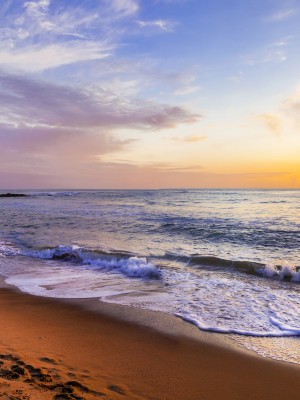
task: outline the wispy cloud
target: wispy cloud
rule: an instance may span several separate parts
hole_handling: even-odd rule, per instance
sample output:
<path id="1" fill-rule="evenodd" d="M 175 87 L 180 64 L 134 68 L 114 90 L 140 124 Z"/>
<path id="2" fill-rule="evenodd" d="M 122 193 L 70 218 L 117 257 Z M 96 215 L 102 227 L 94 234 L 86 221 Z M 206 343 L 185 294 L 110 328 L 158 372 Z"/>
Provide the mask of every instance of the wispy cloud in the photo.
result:
<path id="1" fill-rule="evenodd" d="M 205 168 L 201 165 L 180 165 L 180 163 L 172 162 L 135 162 L 130 160 L 118 159 L 113 160 L 109 161 L 106 161 L 107 158 L 104 154 L 103 158 L 102 156 L 98 157 L 98 165 L 105 168 L 116 168 L 120 167 L 124 168 L 145 169 L 152 171 L 161 171 L 162 173 L 167 172 L 200 172 Z"/>
<path id="2" fill-rule="evenodd" d="M 201 142 L 207 140 L 207 136 L 203 135 L 187 135 L 189 136 L 174 137 L 173 140 L 188 143 L 192 143 Z"/>
<path id="3" fill-rule="evenodd" d="M 283 127 L 283 121 L 281 116 L 277 114 L 260 114 L 258 117 L 261 122 L 270 130 L 273 134 L 278 135 L 281 133 L 282 133 Z"/>
<path id="4" fill-rule="evenodd" d="M 281 102 L 275 112 L 264 113 L 257 116 L 259 120 L 272 134 L 277 135 L 284 133 L 289 132 L 299 133 L 300 123 L 300 88 L 297 88 L 293 93 Z"/>
<path id="5" fill-rule="evenodd" d="M 179 88 L 176 90 L 174 92 L 175 95 L 180 96 L 190 95 L 190 94 L 198 92 L 201 88 L 201 86 L 197 85 L 187 85 L 187 86 Z"/>
<path id="6" fill-rule="evenodd" d="M 285 114 L 291 121 L 296 132 L 299 133 L 300 125 L 300 87 L 299 87 L 283 102 L 282 107 L 282 109 Z"/>
<path id="7" fill-rule="evenodd" d="M 108 0 L 108 3 L 110 3 L 112 8 L 118 15 L 119 16 L 123 16 L 121 17 L 135 15 L 139 8 L 138 2 L 135 0 Z"/>
<path id="8" fill-rule="evenodd" d="M 264 19 L 268 22 L 279 22 L 284 21 L 296 15 L 297 14 L 297 10 L 294 8 L 286 8 L 277 11 L 265 18 L 267 19 Z"/>
<path id="9" fill-rule="evenodd" d="M 161 129 L 175 126 L 180 123 L 187 123 L 195 121 L 200 117 L 180 107 L 164 105 L 142 100 L 136 101 L 120 97 L 116 94 L 98 87 L 96 91 L 70 88 L 66 86 L 56 85 L 14 75 L 0 74 L 0 107 L 11 120 L 17 124 L 20 119 L 25 124 L 32 124 L 76 128 L 77 126 L 89 128 L 107 128 Z"/>
<path id="10" fill-rule="evenodd" d="M 250 66 L 255 65 L 269 63 L 280 63 L 286 61 L 288 56 L 288 46 L 290 42 L 291 36 L 279 40 L 259 49 L 255 52 L 250 54 L 245 54 L 241 57 L 242 63 Z"/>
<path id="11" fill-rule="evenodd" d="M 175 22 L 168 19 L 159 19 L 147 20 L 139 19 L 141 4 L 136 0 L 104 0 L 76 2 L 57 2 L 53 0 L 36 0 L 20 2 L 16 0 L 12 0 L 6 7 L 0 6 L 2 26 L 0 30 L 0 68 L 10 72 L 13 71 L 19 74 L 43 74 L 47 76 L 56 73 L 69 82 L 75 77 L 80 76 L 80 81 L 86 84 L 90 81 L 126 95 L 135 95 L 145 90 L 173 92 L 174 96 L 185 96 L 198 91 L 200 87 L 193 73 L 187 72 L 176 72 L 165 71 L 159 59 L 152 59 L 148 53 L 137 59 L 123 59 L 118 56 L 118 51 L 125 36 L 127 37 L 150 33 L 154 30 L 158 32 L 171 32 L 174 28 Z"/>
<path id="12" fill-rule="evenodd" d="M 2 26 L 0 30 L 0 66 L 12 70 L 28 72 L 39 72 L 49 69 L 80 62 L 102 59 L 111 55 L 118 45 L 119 28 L 125 20 L 136 15 L 139 8 L 138 3 L 134 0 L 100 0 L 88 8 L 84 2 L 75 4 L 66 2 L 60 4 L 50 0 L 37 0 L 33 1 L 24 1 L 23 6 L 17 1 L 10 2 L 9 12 L 4 13 L 2 20 Z"/>
<path id="13" fill-rule="evenodd" d="M 38 18 L 42 17 L 47 13 L 49 5 L 50 5 L 50 0 L 36 0 L 34 1 L 25 1 L 24 3 L 24 7 L 28 13 L 29 14 L 36 18 Z"/>
<path id="14" fill-rule="evenodd" d="M 200 165 L 179 165 L 175 163 L 151 163 L 143 166 L 143 167 L 150 168 L 154 170 L 158 170 L 164 172 L 197 172 L 201 171 L 205 168 L 204 167 Z"/>
<path id="15" fill-rule="evenodd" d="M 163 31 L 170 32 L 172 32 L 173 31 L 176 24 L 174 21 L 158 19 L 159 20 L 153 20 L 149 21 L 139 20 L 136 21 L 138 25 L 142 28 L 157 28 Z"/>
<path id="16" fill-rule="evenodd" d="M 143 58 L 120 58 L 118 59 L 107 57 L 101 60 L 101 68 L 90 71 L 86 65 L 85 71 L 88 71 L 88 76 L 93 77 L 100 82 L 103 87 L 112 89 L 113 91 L 130 94 L 136 94 L 143 93 L 150 90 L 156 93 L 164 91 L 178 97 L 178 101 L 181 101 L 181 97 L 191 94 L 197 94 L 202 88 L 199 82 L 200 68 L 198 65 L 192 65 L 185 69 L 172 70 L 166 69 L 162 62 L 158 59 L 154 59 L 147 55 L 143 55 Z"/>
<path id="17" fill-rule="evenodd" d="M 108 57 L 113 48 L 111 46 L 91 41 L 86 42 L 78 41 L 73 41 L 70 43 L 59 43 L 42 46 L 38 45 L 34 45 L 26 46 L 26 48 L 0 50 L 0 64 L 2 68 L 11 69 L 21 72 L 28 72 L 32 73 L 39 72 L 58 67 L 85 61 L 98 60 Z"/>

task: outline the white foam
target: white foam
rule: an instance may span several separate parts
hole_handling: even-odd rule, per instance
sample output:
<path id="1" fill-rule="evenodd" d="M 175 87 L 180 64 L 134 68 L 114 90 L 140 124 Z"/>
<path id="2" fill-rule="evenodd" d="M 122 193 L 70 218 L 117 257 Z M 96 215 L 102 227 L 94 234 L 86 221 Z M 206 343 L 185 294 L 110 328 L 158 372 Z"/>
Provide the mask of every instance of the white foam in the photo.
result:
<path id="1" fill-rule="evenodd" d="M 256 269 L 256 273 L 265 277 L 278 278 L 281 280 L 290 280 L 296 282 L 300 282 L 300 267 L 299 267 L 285 263 L 281 266 L 276 265 L 271 263 L 269 263 L 262 267 Z"/>
<path id="2" fill-rule="evenodd" d="M 253 336 L 270 336 L 275 337 L 300 335 L 300 294 L 297 288 L 289 287 L 289 291 L 283 286 L 287 283 L 273 283 L 273 287 L 269 285 L 269 281 L 246 275 L 241 281 L 228 273 L 201 271 L 197 273 L 184 272 L 168 274 L 166 279 L 169 283 L 170 289 L 177 298 L 178 306 L 176 315 L 204 330 L 222 333 L 230 333 Z"/>
<path id="3" fill-rule="evenodd" d="M 195 325 L 200 329 L 205 331 L 209 331 L 219 333 L 233 334 L 237 334 L 245 336 L 264 337 L 275 337 L 300 336 L 300 328 L 294 328 L 280 324 L 280 322 L 270 318 L 270 320 L 274 326 L 279 328 L 279 330 L 258 331 L 252 330 L 231 328 L 223 326 L 211 326 L 204 323 L 199 316 L 193 315 L 189 313 L 182 312 L 175 314 L 180 317 L 186 321 L 191 323 Z"/>
<path id="4" fill-rule="evenodd" d="M 55 259 L 60 258 L 80 262 L 81 264 L 91 266 L 103 270 L 115 273 L 120 273 L 129 277 L 136 278 L 161 278 L 161 270 L 152 264 L 147 262 L 146 258 L 140 257 L 118 258 L 112 255 L 105 255 L 101 256 L 94 252 L 88 251 L 75 245 L 67 246 L 61 245 L 51 249 L 45 249 L 37 251 L 30 251 L 22 252 L 23 255 L 45 259 Z"/>
<path id="5" fill-rule="evenodd" d="M 159 294 L 160 280 L 145 280 L 137 279 L 133 280 L 120 274 L 115 274 L 99 273 L 99 270 L 78 265 L 74 265 L 53 260 L 50 261 L 37 259 L 29 259 L 25 257 L 18 257 L 11 270 L 9 262 L 5 269 L 0 263 L 2 273 L 6 276 L 6 283 L 16 286 L 21 290 L 27 293 L 40 296 L 59 298 L 98 298 L 104 301 L 111 299 L 112 296 L 134 296 L 140 293 L 144 293 L 145 297 L 156 289 Z"/>
<path id="6" fill-rule="evenodd" d="M 280 320 L 272 316 L 270 316 L 270 320 L 274 326 L 278 327 L 279 328 L 281 332 L 288 333 L 290 333 L 290 335 L 296 336 L 300 335 L 300 327 L 293 327 L 293 326 L 282 323 Z"/>
<path id="7" fill-rule="evenodd" d="M 13 245 L 7 242 L 1 241 L 0 242 L 0 256 L 11 256 L 18 255 L 20 254 L 20 250 Z"/>
<path id="8" fill-rule="evenodd" d="M 161 269 L 141 257 L 130 257 L 101 254 L 75 246 L 62 246 L 36 251 L 18 252 L 5 243 L 2 252 L 9 255 L 23 254 L 13 258 L 4 257 L 4 267 L 0 265 L 8 282 L 27 292 L 41 296 L 78 298 L 85 297 L 98 297 L 105 301 L 162 311 L 177 315 L 202 329 L 217 332 L 256 336 L 272 336 L 276 337 L 300 335 L 300 289 L 298 285 L 286 282 L 269 280 L 245 274 L 234 275 L 229 271 L 196 270 L 188 265 L 184 267 L 166 263 Z M 131 279 L 155 277 L 161 279 Z M 11 266 L 12 262 L 15 258 L 15 266 Z"/>

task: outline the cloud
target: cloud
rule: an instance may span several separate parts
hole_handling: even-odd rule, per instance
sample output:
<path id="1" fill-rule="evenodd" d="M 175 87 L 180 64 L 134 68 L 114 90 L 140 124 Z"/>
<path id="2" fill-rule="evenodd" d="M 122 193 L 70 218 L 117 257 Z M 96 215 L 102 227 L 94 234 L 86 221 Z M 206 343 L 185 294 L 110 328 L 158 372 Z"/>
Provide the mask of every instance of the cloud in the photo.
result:
<path id="1" fill-rule="evenodd" d="M 73 41 L 70 43 L 52 44 L 47 46 L 33 45 L 22 49 L 0 50 L 0 65 L 7 69 L 13 69 L 32 73 L 39 72 L 65 65 L 81 62 L 95 60 L 99 60 L 108 57 L 112 48 L 96 42 L 91 42 Z"/>
<path id="2" fill-rule="evenodd" d="M 243 64 L 250 65 L 255 65 L 271 63 L 280 63 L 286 61 L 288 57 L 289 46 L 291 42 L 294 37 L 293 35 L 289 35 L 278 39 L 278 40 L 267 45 L 257 49 L 257 51 L 250 54 L 244 54 L 241 58 Z"/>
<path id="3" fill-rule="evenodd" d="M 135 86 L 127 87 L 128 91 L 143 92 L 144 89 L 156 92 L 161 91 L 163 86 L 177 96 L 183 96 L 196 92 L 199 88 L 194 71 L 182 72 L 166 72 L 159 61 L 146 57 L 133 58 L 125 60 L 117 56 L 117 52 L 125 35 L 140 35 L 143 29 L 147 35 L 148 30 L 171 31 L 175 25 L 173 21 L 166 19 L 143 20 L 138 18 L 140 9 L 139 1 L 133 0 L 88 0 L 81 2 L 60 2 L 47 0 L 24 1 L 12 0 L 9 6 L 0 5 L 1 18 L 0 39 L 0 68 L 10 72 L 29 74 L 42 74 L 71 82 L 74 76 L 85 82 L 92 81 L 103 82 L 107 88 L 110 81 L 114 90 L 118 80 L 119 86 L 126 89 L 122 82 L 128 82 L 139 81 Z M 137 21 L 141 28 L 137 29 Z M 8 11 L 4 12 L 5 7 Z"/>
<path id="4" fill-rule="evenodd" d="M 38 18 L 36 19 L 42 18 L 46 15 L 50 4 L 50 0 L 39 0 L 37 1 L 29 1 L 25 2 L 23 7 L 24 7 L 27 13 L 34 18 Z"/>
<path id="5" fill-rule="evenodd" d="M 273 134 L 278 135 L 281 133 L 282 133 L 283 127 L 283 122 L 282 117 L 276 114 L 260 114 L 258 117 L 260 120 Z"/>
<path id="6" fill-rule="evenodd" d="M 174 71 L 173 66 L 171 71 L 166 69 L 162 62 L 146 55 L 142 57 L 120 58 L 113 58 L 107 57 L 102 59 L 101 62 L 89 66 L 88 64 L 84 66 L 86 81 L 90 80 L 97 81 L 102 87 L 128 95 L 137 95 L 141 92 L 142 96 L 146 91 L 148 97 L 156 97 L 162 93 L 168 93 L 173 97 L 178 96 L 177 101 L 183 101 L 179 98 L 190 94 L 197 94 L 202 88 L 199 83 L 200 67 L 197 65 L 193 65 L 184 70 Z M 94 66 L 97 65 L 97 70 Z"/>
<path id="7" fill-rule="evenodd" d="M 174 21 L 158 19 L 159 20 L 146 21 L 142 20 L 138 20 L 136 21 L 138 25 L 142 28 L 158 28 L 163 31 L 170 32 L 172 32 L 176 24 Z"/>
<path id="8" fill-rule="evenodd" d="M 194 143 L 203 141 L 207 140 L 207 136 L 203 135 L 187 135 L 189 136 L 181 137 L 175 137 L 173 138 L 176 142 L 177 141 L 188 143 Z"/>
<path id="9" fill-rule="evenodd" d="M 261 49 L 255 53 L 251 54 L 243 55 L 242 58 L 242 63 L 251 66 L 262 64 L 275 63 L 279 63 L 283 62 L 287 60 L 287 53 L 284 47 L 280 46 L 274 46 L 274 44 L 273 44 L 263 49 Z"/>
<path id="10" fill-rule="evenodd" d="M 19 126 L 17 127 L 0 124 L 0 135 L 1 147 L 0 151 L 1 157 L 1 162 L 8 160 L 21 159 L 28 156 L 37 158 L 45 162 L 48 158 L 57 159 L 62 159 L 66 162 L 74 162 L 79 163 L 84 160 L 88 160 L 101 154 L 117 151 L 126 145 L 129 141 L 123 141 L 116 138 L 112 135 L 104 132 L 98 133 L 86 131 L 65 129 L 41 127 Z"/>
<path id="11" fill-rule="evenodd" d="M 295 130 L 299 133 L 300 123 L 300 88 L 297 88 L 295 92 L 290 95 L 283 103 L 282 105 L 282 109 L 285 114 L 291 121 Z"/>
<path id="12" fill-rule="evenodd" d="M 100 88 L 95 91 L 76 89 L 72 88 L 5 73 L 0 73 L 0 161 L 2 174 L 14 171 L 34 170 L 37 164 L 42 163 L 48 171 L 52 168 L 56 170 L 60 168 L 77 168 L 84 163 L 98 159 L 99 155 L 120 151 L 130 144 L 133 140 L 122 140 L 117 137 L 113 130 L 127 128 L 149 131 L 176 126 L 177 124 L 192 122 L 199 117 L 179 107 L 158 104 L 140 100 L 136 101 L 122 98 L 111 92 Z"/>
<path id="13" fill-rule="evenodd" d="M 86 169 L 89 164 L 96 166 L 99 162 L 99 156 L 120 152 L 132 143 L 132 139 L 121 139 L 116 132 L 125 129 L 134 129 L 139 131 L 152 132 L 160 129 L 173 127 L 179 124 L 193 122 L 200 117 L 181 107 L 155 103 L 140 99 L 136 100 L 118 95 L 101 87 L 81 89 L 67 86 L 59 85 L 18 75 L 0 72 L 0 163 L 1 175 L 15 176 L 19 173 L 32 177 L 33 181 L 40 182 L 36 175 L 44 174 L 44 178 L 50 182 L 58 182 L 52 176 L 60 176 L 60 171 L 64 170 L 64 176 L 57 180 L 62 184 L 67 178 L 74 179 L 77 174 L 83 174 L 82 169 Z"/>
<path id="14" fill-rule="evenodd" d="M 200 165 L 187 165 L 189 166 L 184 165 L 184 166 L 173 163 L 153 163 L 149 165 L 146 166 L 148 167 L 157 170 L 168 172 L 197 172 L 202 171 L 204 167 Z"/>
<path id="15" fill-rule="evenodd" d="M 278 135 L 284 132 L 293 132 L 298 133 L 300 128 L 300 88 L 297 88 L 294 92 L 280 103 L 277 110 L 274 112 L 268 113 L 264 113 L 257 116 L 261 123 L 262 122 L 264 126 L 268 128 L 273 134 Z"/>
<path id="16" fill-rule="evenodd" d="M 285 8 L 287 9 L 283 9 L 276 12 L 267 17 L 266 20 L 268 22 L 279 22 L 284 21 L 294 16 L 297 12 L 297 10 L 293 8 Z"/>
<path id="17" fill-rule="evenodd" d="M 140 163 L 134 162 L 129 160 L 117 159 L 110 161 L 105 161 L 106 157 L 103 161 L 101 157 L 98 157 L 98 166 L 100 165 L 105 168 L 115 168 L 122 167 L 126 168 L 147 169 L 155 171 L 170 172 L 174 172 L 178 171 L 185 172 L 195 172 L 203 170 L 204 167 L 200 165 L 180 165 L 176 163 L 165 162 L 156 162 L 148 163 L 150 162 Z"/>
<path id="18" fill-rule="evenodd" d="M 24 124 L 31 124 L 75 128 L 79 127 L 108 129 L 119 128 L 148 129 L 159 129 L 173 127 L 181 123 L 188 123 L 196 121 L 200 116 L 188 111 L 181 107 L 158 104 L 144 100 L 132 100 L 120 97 L 112 92 L 99 88 L 91 90 L 74 89 L 67 86 L 57 85 L 14 75 L 2 74 L 0 76 L 0 111 L 10 119 L 11 123 L 16 124 L 20 121 Z"/>
<path id="19" fill-rule="evenodd" d="M 293 112 L 297 112 L 297 114 L 300 110 L 300 88 L 297 88 L 295 92 L 290 95 L 284 102 L 284 107 L 290 111 Z"/>
<path id="20" fill-rule="evenodd" d="M 140 79 L 127 79 L 125 78 L 121 79 L 117 77 L 114 78 L 110 80 L 106 81 L 104 81 L 101 85 L 103 89 L 117 93 L 121 96 L 131 97 L 137 95 L 141 87 L 141 83 Z"/>
<path id="21" fill-rule="evenodd" d="M 136 14 L 139 8 L 138 2 L 133 0 L 110 0 L 111 6 L 114 11 L 120 16 L 130 16 Z"/>
<path id="22" fill-rule="evenodd" d="M 201 86 L 195 85 L 186 85 L 188 86 L 184 87 L 178 89 L 174 91 L 174 94 L 178 96 L 183 96 L 191 94 L 197 92 L 201 89 Z"/>
<path id="23" fill-rule="evenodd" d="M 13 70 L 33 73 L 86 61 L 100 60 L 111 55 L 113 51 L 117 48 L 120 35 L 124 35 L 125 23 L 129 18 L 135 16 L 139 9 L 138 3 L 133 0 L 100 0 L 96 2 L 58 2 L 47 0 L 25 1 L 22 7 L 19 1 L 12 0 L 6 8 L 1 4 L 2 16 L 0 34 L 0 66 L 10 71 Z"/>
<path id="24" fill-rule="evenodd" d="M 95 166 L 102 155 L 109 159 L 127 149 L 133 140 L 125 140 L 126 136 L 137 138 L 140 133 L 153 134 L 153 132 L 198 120 L 201 116 L 181 106 L 150 101 L 138 96 L 146 88 L 149 97 L 163 87 L 172 92 L 178 90 L 178 96 L 198 89 L 195 72 L 190 71 L 186 73 L 166 72 L 160 62 L 149 57 L 123 60 L 116 53 L 126 35 L 135 35 L 143 30 L 171 31 L 175 26 L 174 22 L 166 19 L 143 20 L 139 14 L 141 2 L 137 0 L 101 0 L 67 1 L 45 0 L 10 0 L 0 5 L 1 22 L 0 37 L 0 177 L 23 173 L 26 177 L 43 176 L 51 181 L 54 176 L 65 186 L 69 186 L 68 179 L 85 170 L 85 177 L 91 173 L 87 165 Z M 186 167 L 153 165 L 151 170 L 182 170 Z M 98 178 L 93 175 L 93 183 Z"/>

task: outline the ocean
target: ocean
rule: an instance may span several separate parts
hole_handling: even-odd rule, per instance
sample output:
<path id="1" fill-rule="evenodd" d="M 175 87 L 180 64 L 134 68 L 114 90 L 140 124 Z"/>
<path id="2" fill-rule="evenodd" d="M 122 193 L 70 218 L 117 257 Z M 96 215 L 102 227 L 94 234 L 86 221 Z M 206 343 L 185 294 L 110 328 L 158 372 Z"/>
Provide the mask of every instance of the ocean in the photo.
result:
<path id="1" fill-rule="evenodd" d="M 297 347 L 300 333 L 300 190 L 76 190 L 24 191 L 28 196 L 24 197 L 0 198 L 1 221 L 0 226 L 0 273 L 7 283 L 33 295 L 61 298 L 97 298 L 104 302 L 127 305 L 176 315 L 203 330 L 229 334 L 246 347 L 263 355 L 300 363 L 300 353 Z M 265 346 L 266 341 L 257 341 L 258 338 L 269 338 L 275 345 Z"/>

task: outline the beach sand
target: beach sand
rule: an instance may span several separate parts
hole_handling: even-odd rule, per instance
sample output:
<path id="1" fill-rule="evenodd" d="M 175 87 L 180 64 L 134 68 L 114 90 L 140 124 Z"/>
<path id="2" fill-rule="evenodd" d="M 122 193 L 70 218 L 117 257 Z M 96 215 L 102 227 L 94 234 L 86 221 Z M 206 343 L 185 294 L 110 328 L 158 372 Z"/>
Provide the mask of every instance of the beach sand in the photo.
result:
<path id="1" fill-rule="evenodd" d="M 180 333 L 180 325 L 189 325 L 173 317 L 169 317 L 169 325 L 174 320 L 174 329 L 171 335 L 166 334 L 163 329 L 155 330 L 132 321 L 127 321 L 114 315 L 96 310 L 95 302 L 85 301 L 74 303 L 32 296 L 7 289 L 0 289 L 0 311 L 1 319 L 0 342 L 0 399 L 28 400 L 51 399 L 61 400 L 74 399 L 133 399 L 228 400 L 299 399 L 300 387 L 300 367 L 285 363 L 264 359 L 227 346 L 221 335 L 216 335 L 221 339 L 216 342 L 214 334 L 203 333 L 187 335 Z M 140 311 L 146 321 L 151 313 Z M 164 321 L 164 315 L 159 316 L 160 321 Z"/>

